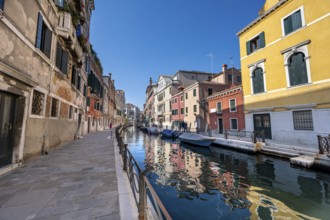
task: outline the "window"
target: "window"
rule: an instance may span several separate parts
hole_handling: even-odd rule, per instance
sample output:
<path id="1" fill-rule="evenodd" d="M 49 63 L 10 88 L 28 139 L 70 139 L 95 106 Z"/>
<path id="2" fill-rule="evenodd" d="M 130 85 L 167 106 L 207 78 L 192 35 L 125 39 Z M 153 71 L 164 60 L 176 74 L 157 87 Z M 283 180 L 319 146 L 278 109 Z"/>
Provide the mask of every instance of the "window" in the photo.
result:
<path id="1" fill-rule="evenodd" d="M 237 76 L 237 82 L 241 83 L 242 79 L 241 81 L 241 76 Z"/>
<path id="2" fill-rule="evenodd" d="M 184 100 L 184 96 L 182 94 L 181 97 L 180 101 L 183 101 Z"/>
<path id="3" fill-rule="evenodd" d="M 188 98 L 188 93 L 186 93 L 186 101 Z"/>
<path id="4" fill-rule="evenodd" d="M 237 108 L 236 110 L 236 99 L 231 99 L 230 102 L 230 112 L 236 112 Z"/>
<path id="5" fill-rule="evenodd" d="M 299 10 L 288 16 L 289 17 L 284 18 L 283 22 L 284 28 L 284 35 L 287 35 L 300 28 L 301 26 L 302 28 L 302 21 L 301 10 Z"/>
<path id="6" fill-rule="evenodd" d="M 43 18 L 40 12 L 38 15 L 37 37 L 36 35 L 36 47 L 40 49 L 49 59 L 50 57 L 51 49 L 52 37 L 52 33 L 43 21 Z M 0 3 L 1 5 L 1 1 Z"/>
<path id="7" fill-rule="evenodd" d="M 217 113 L 222 113 L 222 102 L 218 102 L 216 106 L 217 108 Z"/>
<path id="8" fill-rule="evenodd" d="M 4 1 L 6 0 L 0 0 L 0 9 L 3 10 L 4 10 Z"/>
<path id="9" fill-rule="evenodd" d="M 195 114 L 197 111 L 197 105 L 195 105 L 193 106 L 194 112 Z"/>
<path id="10" fill-rule="evenodd" d="M 252 53 L 258 49 L 265 47 L 265 33 L 263 32 L 261 33 L 257 36 L 250 40 L 251 41 L 246 42 L 247 55 L 251 54 Z"/>
<path id="11" fill-rule="evenodd" d="M 186 114 L 188 114 L 188 107 L 186 107 L 186 108 L 185 111 L 186 109 Z"/>
<path id="12" fill-rule="evenodd" d="M 193 95 L 195 98 L 196 94 L 196 89 L 194 89 L 193 91 Z"/>
<path id="13" fill-rule="evenodd" d="M 62 73 L 67 74 L 68 56 L 68 52 L 65 51 L 59 43 L 57 43 L 56 58 L 56 66 Z M 76 74 L 76 70 L 73 66 L 72 73 L 72 74 Z M 75 81 L 75 77 L 77 76 L 75 76 L 71 79 Z"/>
<path id="14" fill-rule="evenodd" d="M 231 118 L 230 121 L 230 129 L 233 130 L 238 130 L 238 122 L 237 118 Z"/>
<path id="15" fill-rule="evenodd" d="M 81 77 L 80 72 L 77 77 L 77 82 L 76 86 L 77 90 L 81 91 L 80 90 L 81 86 L 80 87 L 81 81 Z"/>
<path id="16" fill-rule="evenodd" d="M 52 97 L 51 110 L 51 117 L 58 117 L 59 101 L 57 99 L 53 98 Z"/>
<path id="17" fill-rule="evenodd" d="M 64 1 L 66 0 L 54 0 L 56 6 L 62 7 L 63 9 L 64 5 Z"/>
<path id="18" fill-rule="evenodd" d="M 228 75 L 228 82 L 232 82 L 232 75 L 228 74 L 227 77 Z"/>
<path id="19" fill-rule="evenodd" d="M 45 96 L 44 94 L 38 91 L 34 90 L 33 94 L 32 103 L 31 114 L 36 115 L 40 115 L 40 117 L 43 113 L 43 108 L 44 104 Z"/>
<path id="20" fill-rule="evenodd" d="M 74 65 L 72 67 L 71 81 L 72 85 L 76 86 L 76 69 Z"/>
<path id="21" fill-rule="evenodd" d="M 180 114 L 184 114 L 184 108 L 181 108 L 181 110 Z"/>
<path id="22" fill-rule="evenodd" d="M 302 111 L 293 111 L 293 118 L 294 130 L 309 130 L 313 131 L 314 130 L 313 125 L 312 111 L 310 110 L 306 110 Z"/>
<path id="23" fill-rule="evenodd" d="M 208 96 L 212 95 L 213 93 L 213 89 L 212 88 L 208 88 Z"/>
<path id="24" fill-rule="evenodd" d="M 264 82 L 263 73 L 263 69 L 259 67 L 258 67 L 252 72 L 252 76 L 253 92 L 254 94 L 261 93 L 265 91 L 264 88 Z"/>
<path id="25" fill-rule="evenodd" d="M 69 119 L 73 119 L 73 108 L 71 105 L 69 108 Z"/>
<path id="26" fill-rule="evenodd" d="M 306 65 L 305 54 L 301 52 L 297 52 L 290 56 L 288 60 L 288 68 L 289 76 L 290 86 L 293 86 L 308 83 L 308 78 Z"/>
<path id="27" fill-rule="evenodd" d="M 83 94 L 85 98 L 87 94 L 87 90 L 86 83 L 84 83 L 84 87 L 83 90 L 84 88 Z"/>

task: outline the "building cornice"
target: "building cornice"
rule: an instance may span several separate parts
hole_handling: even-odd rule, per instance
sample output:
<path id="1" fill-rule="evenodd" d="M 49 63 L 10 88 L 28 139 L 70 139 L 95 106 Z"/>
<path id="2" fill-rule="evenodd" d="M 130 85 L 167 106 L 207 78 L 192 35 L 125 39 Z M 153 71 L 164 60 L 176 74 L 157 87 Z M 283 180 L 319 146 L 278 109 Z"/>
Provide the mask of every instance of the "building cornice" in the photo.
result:
<path id="1" fill-rule="evenodd" d="M 272 13 L 284 4 L 289 1 L 291 0 L 280 0 L 278 3 L 265 12 L 260 16 L 254 20 L 241 30 L 235 35 L 239 36 L 258 23 L 263 19 Z"/>

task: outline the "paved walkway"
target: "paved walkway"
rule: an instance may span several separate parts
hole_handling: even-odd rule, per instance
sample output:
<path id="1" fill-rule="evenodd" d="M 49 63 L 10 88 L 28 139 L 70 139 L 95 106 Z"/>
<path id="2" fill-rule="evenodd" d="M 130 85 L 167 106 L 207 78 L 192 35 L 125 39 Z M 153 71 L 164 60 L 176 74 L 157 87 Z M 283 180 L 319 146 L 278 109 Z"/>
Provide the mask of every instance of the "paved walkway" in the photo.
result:
<path id="1" fill-rule="evenodd" d="M 133 219 L 137 219 L 136 209 L 129 194 L 129 190 L 127 178 L 121 171 L 122 170 L 120 156 L 115 154 L 117 143 L 114 139 L 114 129 L 111 138 L 109 130 L 88 135 L 81 139 L 65 144 L 58 148 L 49 152 L 49 154 L 29 161 L 22 166 L 6 174 L 0 176 L 0 220 L 64 220 L 75 219 L 84 220 L 97 219 L 101 220 Z"/>

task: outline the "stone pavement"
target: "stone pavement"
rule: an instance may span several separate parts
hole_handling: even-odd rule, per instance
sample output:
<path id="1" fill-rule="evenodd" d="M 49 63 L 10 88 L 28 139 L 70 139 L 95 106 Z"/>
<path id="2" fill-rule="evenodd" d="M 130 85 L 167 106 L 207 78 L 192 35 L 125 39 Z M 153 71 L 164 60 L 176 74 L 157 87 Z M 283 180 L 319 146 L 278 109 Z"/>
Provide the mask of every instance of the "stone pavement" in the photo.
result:
<path id="1" fill-rule="evenodd" d="M 115 155 L 116 145 L 114 129 L 110 138 L 110 131 L 108 130 L 88 135 L 81 139 L 70 142 L 50 151 L 48 155 L 38 157 L 27 162 L 22 166 L 6 174 L 0 176 L 0 220 L 67 220 L 71 219 L 84 220 L 97 219 L 102 220 L 133 219 L 137 219 L 137 214 L 129 194 L 127 178 L 121 171 L 119 154 Z M 120 211 L 120 204 L 125 206 Z M 125 195 L 119 195 L 121 190 Z M 118 190 L 118 180 L 120 185 Z"/>

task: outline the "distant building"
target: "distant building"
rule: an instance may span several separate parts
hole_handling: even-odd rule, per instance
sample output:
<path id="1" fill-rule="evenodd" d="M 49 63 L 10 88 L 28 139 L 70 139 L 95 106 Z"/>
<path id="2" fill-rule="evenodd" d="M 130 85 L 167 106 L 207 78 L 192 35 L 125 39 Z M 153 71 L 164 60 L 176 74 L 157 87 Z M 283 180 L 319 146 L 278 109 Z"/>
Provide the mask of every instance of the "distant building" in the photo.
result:
<path id="1" fill-rule="evenodd" d="M 242 69 L 246 127 L 247 130 L 265 130 L 266 138 L 289 144 L 303 144 L 317 149 L 317 134 L 328 135 L 330 130 L 330 76 L 329 72 L 330 68 L 329 58 L 330 54 L 330 30 L 329 26 L 330 22 L 330 1 L 318 0 L 311 1 L 307 0 L 266 0 L 264 7 L 260 10 L 259 17 L 246 26 L 237 34 L 240 42 L 241 65 Z"/>
<path id="2" fill-rule="evenodd" d="M 115 120 L 115 124 L 124 124 L 125 122 L 126 114 L 125 116 L 126 105 L 125 92 L 122 90 L 115 90 L 115 108 L 116 106 L 115 113 L 115 117 L 114 115 Z"/>
<path id="3" fill-rule="evenodd" d="M 144 117 L 143 122 L 145 125 L 149 125 L 149 126 L 155 123 L 155 110 L 154 106 L 155 98 L 155 94 L 157 91 L 158 84 L 152 82 L 152 78 L 150 78 L 149 83 L 146 90 L 146 101 L 144 105 L 144 114 L 143 112 Z"/>
<path id="4" fill-rule="evenodd" d="M 104 90 L 103 107 L 104 127 L 108 127 L 110 123 L 113 123 L 114 125 L 115 119 L 116 118 L 114 118 L 116 106 L 115 101 L 115 89 L 114 80 L 112 79 L 112 75 L 113 74 L 109 73 L 109 76 L 103 76 L 104 86 Z"/>
<path id="5" fill-rule="evenodd" d="M 136 106 L 130 103 L 127 103 L 126 106 L 126 115 L 127 121 L 128 123 L 132 123 L 134 125 L 139 125 L 141 121 L 140 122 L 141 117 L 140 113 L 140 109 Z"/>

